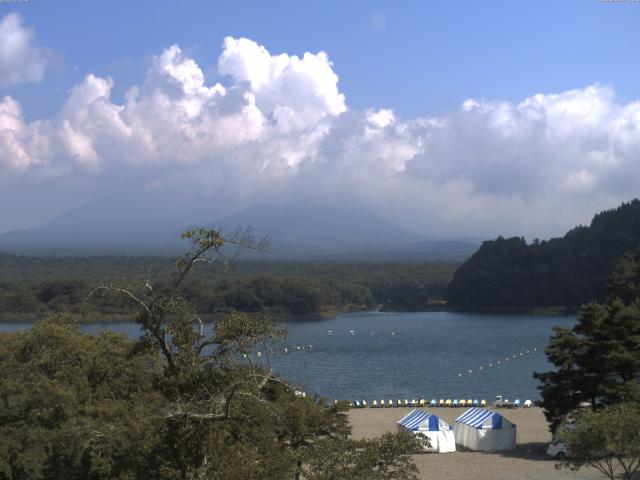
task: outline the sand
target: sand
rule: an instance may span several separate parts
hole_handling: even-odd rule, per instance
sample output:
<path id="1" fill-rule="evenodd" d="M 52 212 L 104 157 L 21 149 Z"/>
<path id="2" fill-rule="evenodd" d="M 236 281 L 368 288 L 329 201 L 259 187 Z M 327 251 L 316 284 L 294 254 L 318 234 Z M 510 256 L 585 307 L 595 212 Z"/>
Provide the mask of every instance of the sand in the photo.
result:
<path id="1" fill-rule="evenodd" d="M 555 460 L 546 456 L 545 451 L 551 438 L 542 410 L 537 407 L 525 409 L 499 409 L 506 418 L 518 426 L 518 448 L 514 451 L 487 453 L 465 451 L 443 454 L 423 454 L 414 456 L 414 460 L 420 471 L 419 479 L 457 480 L 530 479 L 568 480 L 581 479 L 587 480 L 604 478 L 595 469 L 586 469 L 575 472 L 566 469 L 556 470 Z M 353 429 L 352 433 L 354 438 L 368 438 L 395 431 L 395 423 L 410 411 L 410 408 L 394 408 L 376 409 L 351 409 L 349 416 Z M 463 412 L 465 408 L 426 408 L 426 410 L 436 414 L 445 421 L 453 425 L 453 420 Z"/>

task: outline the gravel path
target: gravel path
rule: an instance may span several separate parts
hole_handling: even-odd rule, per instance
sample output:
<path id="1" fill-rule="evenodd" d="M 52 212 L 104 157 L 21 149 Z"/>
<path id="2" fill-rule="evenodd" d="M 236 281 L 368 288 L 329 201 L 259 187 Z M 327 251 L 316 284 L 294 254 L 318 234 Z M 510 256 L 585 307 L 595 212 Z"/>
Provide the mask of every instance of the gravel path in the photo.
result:
<path id="1" fill-rule="evenodd" d="M 420 479 L 453 480 L 495 480 L 499 479 L 512 480 L 547 479 L 551 480 L 602 479 L 601 474 L 593 469 L 587 469 L 575 472 L 566 469 L 556 470 L 554 459 L 549 458 L 544 454 L 551 437 L 542 410 L 536 406 L 528 409 L 508 410 L 499 410 L 505 417 L 518 426 L 518 448 L 514 451 L 490 453 L 463 451 L 445 454 L 424 454 L 415 456 L 415 461 L 420 471 Z M 412 409 L 400 408 L 372 409 L 353 409 L 349 413 L 354 438 L 368 438 L 395 431 L 395 423 Z M 427 410 L 434 413 L 450 423 L 466 409 L 460 408 L 428 408 Z"/>

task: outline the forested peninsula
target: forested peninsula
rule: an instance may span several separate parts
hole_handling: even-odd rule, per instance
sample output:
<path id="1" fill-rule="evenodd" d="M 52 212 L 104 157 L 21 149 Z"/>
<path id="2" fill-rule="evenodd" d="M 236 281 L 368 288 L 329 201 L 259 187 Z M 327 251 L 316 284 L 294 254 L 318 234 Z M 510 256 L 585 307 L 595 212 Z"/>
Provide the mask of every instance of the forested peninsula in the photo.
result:
<path id="1" fill-rule="evenodd" d="M 182 286 L 182 294 L 206 316 L 239 311 L 297 318 L 322 318 L 350 311 L 377 309 L 400 311 L 416 311 L 443 307 L 447 286 L 458 264 L 451 262 L 360 262 L 334 261 L 245 261 L 238 259 L 226 265 L 222 262 L 198 266 Z M 53 313 L 77 313 L 84 322 L 129 320 L 127 304 L 93 298 L 91 302 L 84 301 L 93 289 L 102 285 L 139 286 L 152 283 L 155 289 L 168 288 L 174 261 L 164 257 L 133 257 L 111 256 L 81 257 L 42 257 L 22 256 L 0 253 L 0 320 L 5 321 L 34 321 Z"/>
<path id="2" fill-rule="evenodd" d="M 634 249 L 640 242 L 640 201 L 635 199 L 618 207 L 595 215 L 589 226 L 579 226 L 569 231 L 564 237 L 527 243 L 523 237 L 505 238 L 501 237 L 483 243 L 478 251 L 457 269 L 448 288 L 447 297 L 449 308 L 467 310 L 495 310 L 551 308 L 561 311 L 571 311 L 588 302 L 605 300 L 607 290 L 607 280 L 619 259 L 626 253 Z"/>

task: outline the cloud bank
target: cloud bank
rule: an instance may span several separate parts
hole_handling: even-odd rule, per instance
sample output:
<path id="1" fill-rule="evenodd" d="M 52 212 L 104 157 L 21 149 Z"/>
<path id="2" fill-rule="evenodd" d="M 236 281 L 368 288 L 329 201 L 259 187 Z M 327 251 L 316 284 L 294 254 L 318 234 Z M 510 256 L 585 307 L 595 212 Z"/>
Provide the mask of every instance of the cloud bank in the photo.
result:
<path id="1" fill-rule="evenodd" d="M 144 83 L 130 87 L 122 101 L 112 100 L 113 79 L 89 75 L 72 89 L 58 116 L 27 122 L 16 99 L 6 95 L 0 102 L 0 175 L 13 184 L 57 190 L 89 185 L 102 194 L 114 193 L 125 180 L 145 189 L 173 191 L 187 188 L 238 205 L 275 202 L 333 201 L 358 203 L 394 218 L 400 224 L 434 235 L 487 235 L 519 233 L 546 236 L 590 219 L 594 212 L 637 196 L 640 183 L 640 101 L 618 104 L 613 88 L 597 84 L 563 92 L 535 94 L 518 102 L 478 99 L 465 100 L 458 110 L 445 116 L 403 119 L 389 109 L 350 110 L 338 86 L 338 76 L 326 53 L 274 54 L 250 39 L 226 37 L 216 67 L 222 82 L 210 84 L 196 61 L 174 45 L 153 56 Z M 0 46 L 0 82 L 5 82 L 16 53 Z M 3 18 L 0 32 L 9 31 L 7 24 L 25 33 L 17 16 Z M 17 49 L 33 49 L 33 35 L 27 31 L 15 44 Z M 27 69 L 10 81 L 41 78 L 43 70 Z"/>

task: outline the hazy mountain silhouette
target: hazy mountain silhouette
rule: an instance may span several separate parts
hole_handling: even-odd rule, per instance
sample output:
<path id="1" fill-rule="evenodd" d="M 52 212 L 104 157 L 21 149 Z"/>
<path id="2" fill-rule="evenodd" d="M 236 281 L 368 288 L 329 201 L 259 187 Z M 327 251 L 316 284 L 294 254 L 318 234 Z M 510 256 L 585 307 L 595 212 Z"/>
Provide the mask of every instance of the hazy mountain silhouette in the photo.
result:
<path id="1" fill-rule="evenodd" d="M 179 237 L 185 229 L 203 225 L 213 226 L 229 232 L 241 227 L 252 227 L 257 237 L 270 236 L 271 242 L 265 258 L 282 259 L 316 258 L 321 259 L 366 259 L 371 258 L 385 260 L 450 259 L 466 258 L 478 248 L 475 242 L 433 240 L 401 227 L 378 215 L 353 207 L 307 205 L 255 206 L 215 221 L 216 212 L 205 205 L 195 209 L 177 204 L 164 209 L 158 209 L 152 198 L 132 205 L 123 198 L 120 205 L 112 200 L 92 202 L 70 210 L 46 223 L 35 228 L 13 231 L 0 235 L 0 249 L 16 253 L 47 255 L 143 254 L 172 255 L 181 252 L 186 247 Z M 257 254 L 244 254 L 252 258 Z"/>

